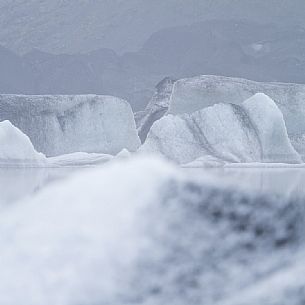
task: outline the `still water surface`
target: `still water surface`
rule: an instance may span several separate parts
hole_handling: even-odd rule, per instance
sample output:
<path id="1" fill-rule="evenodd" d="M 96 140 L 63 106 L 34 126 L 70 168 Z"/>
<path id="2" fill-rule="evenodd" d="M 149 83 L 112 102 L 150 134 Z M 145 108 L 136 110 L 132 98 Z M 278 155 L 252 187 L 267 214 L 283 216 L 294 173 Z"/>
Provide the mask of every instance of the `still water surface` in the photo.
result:
<path id="1" fill-rule="evenodd" d="M 248 189 L 256 193 L 272 193 L 287 197 L 305 197 L 305 169 L 285 168 L 228 168 L 226 169 L 184 169 L 188 174 L 197 178 L 203 177 L 207 173 L 212 176 L 218 178 L 220 183 L 224 182 L 233 185 L 234 187 L 238 186 L 247 190 Z M 0 202 L 1 206 L 15 203 L 33 195 L 49 185 L 53 183 L 60 183 L 60 181 L 87 169 L 81 168 L 56 168 L 52 169 L 48 168 L 28 168 L 24 169 L 12 168 L 0 168 Z"/>

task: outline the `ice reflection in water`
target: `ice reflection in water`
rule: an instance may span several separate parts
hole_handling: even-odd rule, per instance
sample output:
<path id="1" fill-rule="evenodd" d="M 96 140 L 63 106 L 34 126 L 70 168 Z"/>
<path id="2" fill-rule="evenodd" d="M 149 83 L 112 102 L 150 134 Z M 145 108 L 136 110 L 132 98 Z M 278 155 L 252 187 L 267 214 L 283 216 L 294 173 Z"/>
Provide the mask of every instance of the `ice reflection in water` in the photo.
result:
<path id="1" fill-rule="evenodd" d="M 305 197 L 305 168 L 233 168 L 201 169 L 185 169 L 190 173 L 199 177 L 204 173 L 207 173 L 220 179 L 220 183 L 227 183 L 235 187 L 237 186 L 243 189 L 250 190 L 258 194 L 274 194 L 286 197 Z"/>
<path id="2" fill-rule="evenodd" d="M 60 169 L 40 168 L 0 168 L 0 204 L 1 206 L 14 203 L 20 200 L 31 196 L 49 184 L 60 179 L 63 179 L 68 176 L 72 174 L 77 169 L 68 169 L 64 168 Z"/>
<path id="3" fill-rule="evenodd" d="M 287 197 L 305 197 L 305 169 L 273 168 L 235 168 L 195 169 L 183 169 L 190 174 L 199 178 L 207 173 L 219 179 L 219 183 L 227 183 L 235 187 L 237 186 L 245 189 L 249 189 L 257 194 L 264 193 L 281 195 Z M 78 168 L 74 169 L 68 168 L 58 168 L 54 169 L 46 168 L 27 168 L 23 169 L 17 168 L 0 168 L 0 205 L 5 205 L 17 202 L 20 200 L 31 196 L 49 184 L 74 174 L 84 169 Z"/>

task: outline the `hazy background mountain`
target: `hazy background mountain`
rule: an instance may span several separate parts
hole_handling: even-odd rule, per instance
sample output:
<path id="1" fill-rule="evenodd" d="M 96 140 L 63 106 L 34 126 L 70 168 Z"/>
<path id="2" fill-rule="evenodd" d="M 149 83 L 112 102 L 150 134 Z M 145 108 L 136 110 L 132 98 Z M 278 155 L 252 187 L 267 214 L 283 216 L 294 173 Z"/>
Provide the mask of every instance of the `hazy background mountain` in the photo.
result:
<path id="1" fill-rule="evenodd" d="M 242 19 L 263 24 L 269 23 L 285 25 L 304 25 L 305 1 L 301 0 L 182 0 L 61 0 L 0 0 L 0 44 L 18 52 L 27 52 L 34 48 L 53 53 L 69 53 L 86 52 L 102 48 L 111 48 L 118 52 L 136 51 L 152 33 L 167 27 L 192 24 L 196 22 L 214 19 L 223 20 L 233 20 Z"/>
<path id="2" fill-rule="evenodd" d="M 0 93 L 51 94 L 83 94 L 90 93 L 114 95 L 127 99 L 135 110 L 143 109 L 154 92 L 154 86 L 164 77 L 169 76 L 175 79 L 202 74 L 210 74 L 241 77 L 259 81 L 305 82 L 305 33 L 304 29 L 305 1 L 257 0 L 168 0 L 164 1 L 158 0 L 88 0 L 62 1 L 56 0 L 8 1 L 0 0 L 0 44 L 4 46 L 0 48 Z"/>

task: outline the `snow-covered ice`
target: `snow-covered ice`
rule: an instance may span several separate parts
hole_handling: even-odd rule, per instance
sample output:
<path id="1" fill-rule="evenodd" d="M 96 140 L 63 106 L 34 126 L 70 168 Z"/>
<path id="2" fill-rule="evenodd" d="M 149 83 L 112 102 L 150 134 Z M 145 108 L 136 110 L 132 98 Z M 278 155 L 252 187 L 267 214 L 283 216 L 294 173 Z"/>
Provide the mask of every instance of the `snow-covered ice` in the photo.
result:
<path id="1" fill-rule="evenodd" d="M 46 158 L 45 155 L 36 151 L 29 137 L 22 132 L 9 121 L 0 122 L 0 166 L 5 167 L 38 167 L 42 168 L 55 167 L 72 167 L 89 166 L 103 164 L 113 159 L 115 157 L 107 154 L 91 153 L 79 152 Z M 127 157 L 131 155 L 128 151 L 123 149 L 117 156 Z"/>
<path id="2" fill-rule="evenodd" d="M 241 105 L 231 104 L 215 104 L 211 106 L 190 114 L 174 115 L 168 115 L 153 124 L 146 141 L 140 149 L 141 152 L 159 153 L 181 164 L 189 163 L 199 158 L 214 158 L 228 162 L 237 162 L 241 163 L 258 162 L 301 163 L 302 161 L 300 157 L 291 144 L 287 134 L 286 128 L 282 113 L 274 102 L 267 96 L 263 94 L 256 94 Z"/>
<path id="3" fill-rule="evenodd" d="M 264 93 L 273 99 L 282 112 L 284 117 L 288 133 L 293 142 L 299 142 L 298 149 L 300 153 L 305 154 L 305 143 L 303 137 L 305 133 L 305 85 L 298 84 L 278 83 L 266 83 L 256 82 L 244 79 L 219 76 L 206 76 L 204 75 L 180 80 L 175 83 L 170 103 L 169 113 L 176 114 L 190 113 L 218 103 L 231 103 L 239 105 L 255 94 L 260 92 Z"/>
<path id="4" fill-rule="evenodd" d="M 303 276 L 304 250 L 304 206 L 303 201 L 271 195 L 259 195 L 220 184 L 202 172 L 201 178 L 194 178 L 165 161 L 147 157 L 138 157 L 125 160 L 117 160 L 97 169 L 91 169 L 67 180 L 52 184 L 33 197 L 2 211 L 0 218 L 0 241 L 2 248 L 0 255 L 0 303 L 7 305 L 40 305 L 117 304 L 160 305 L 169 304 L 182 305 L 215 304 L 220 305 L 235 304 L 290 305 L 293 295 L 293 304 L 301 305 L 304 298 L 305 281 Z M 267 289 L 268 285 L 281 288 L 277 294 L 274 289 Z"/>
<path id="5" fill-rule="evenodd" d="M 44 166 L 46 163 L 46 157 L 42 153 L 38 153 L 34 148 L 28 136 L 23 133 L 10 122 L 8 120 L 0 122 L 0 166 Z"/>
<path id="6" fill-rule="evenodd" d="M 167 77 L 160 82 L 156 87 L 156 91 L 152 98 L 148 104 L 145 110 L 135 113 L 135 118 L 137 126 L 139 136 L 142 142 L 145 142 L 148 133 L 150 129 L 154 122 L 162 117 L 167 113 L 169 106 L 170 98 L 172 93 L 173 87 L 175 81 L 172 79 Z"/>
<path id="7" fill-rule="evenodd" d="M 112 160 L 113 156 L 111 155 L 106 154 L 90 153 L 81 152 L 77 152 L 75 153 L 67 154 L 54 157 L 51 157 L 47 159 L 47 166 L 52 167 L 68 167 L 73 166 L 71 167 L 87 166 L 91 166 L 91 165 L 95 166 L 109 161 Z"/>
<path id="8" fill-rule="evenodd" d="M 272 99 L 266 95 L 261 93 L 257 93 L 252 97 L 245 101 L 242 105 L 243 108 L 246 112 L 257 133 L 260 143 L 262 156 L 261 161 L 264 162 L 273 162 L 275 161 L 291 163 L 295 163 L 301 162 L 301 158 L 299 157 L 291 143 L 287 133 L 286 126 L 282 113 Z"/>
<path id="9" fill-rule="evenodd" d="M 30 138 L 36 150 L 43 152 L 48 156 L 55 156 L 77 152 L 97 153 L 110 154 L 115 155 L 125 147 L 130 151 L 135 151 L 139 147 L 140 143 L 137 133 L 134 118 L 130 105 L 125 101 L 116 97 L 106 96 L 86 95 L 76 96 L 33 96 L 11 95 L 0 95 L 0 120 L 9 120 Z"/>

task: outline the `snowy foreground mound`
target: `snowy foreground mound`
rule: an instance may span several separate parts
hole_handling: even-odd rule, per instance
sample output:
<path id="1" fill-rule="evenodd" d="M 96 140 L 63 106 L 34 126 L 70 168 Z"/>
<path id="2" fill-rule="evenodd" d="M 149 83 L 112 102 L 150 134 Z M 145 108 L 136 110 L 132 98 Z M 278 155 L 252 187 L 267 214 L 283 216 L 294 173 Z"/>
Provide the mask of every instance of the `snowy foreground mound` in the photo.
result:
<path id="1" fill-rule="evenodd" d="M 123 100 L 109 96 L 97 96 L 93 95 L 75 96 L 30 96 L 8 95 L 0 95 L 0 120 L 8 120 L 28 136 L 31 140 L 36 150 L 43 152 L 48 156 L 54 156 L 76 152 L 116 154 L 126 147 L 129 151 L 134 151 L 140 146 L 140 141 L 138 137 L 132 112 L 129 104 Z"/>
<path id="2" fill-rule="evenodd" d="M 80 305 L 105 304 L 126 305 L 130 304 L 153 305 L 171 304 L 176 305 L 248 305 L 301 305 L 305 297 L 305 273 L 304 244 L 304 202 L 270 196 L 259 196 L 226 187 L 220 187 L 207 177 L 197 180 L 161 160 L 142 157 L 125 161 L 118 161 L 50 186 L 31 199 L 2 210 L 0 217 L 0 304 L 11 305 Z"/>
<path id="3" fill-rule="evenodd" d="M 169 113 L 176 114 L 190 113 L 218 103 L 231 103 L 239 105 L 244 101 L 260 91 L 271 97 L 283 113 L 284 118 L 290 138 L 294 141 L 300 152 L 305 153 L 305 86 L 297 84 L 277 83 L 262 83 L 251 81 L 244 79 L 216 76 L 199 76 L 194 78 L 182 79 L 176 82 L 174 86 L 170 102 Z"/>
<path id="4" fill-rule="evenodd" d="M 273 101 L 267 96 L 263 94 L 256 94 L 241 105 L 227 104 L 217 104 L 213 106 L 205 108 L 192 114 L 172 115 L 165 116 L 154 124 L 150 131 L 146 141 L 140 150 L 146 152 L 160 153 L 173 160 L 181 164 L 190 162 L 200 158 L 206 158 L 207 162 L 222 160 L 228 162 L 268 162 L 301 163 L 301 158 L 292 146 L 288 137 L 283 116 L 281 112 Z"/>
<path id="5" fill-rule="evenodd" d="M 29 138 L 24 134 L 20 130 L 14 126 L 8 121 L 2 121 L 0 124 L 0 166 L 14 166 L 18 165 L 23 166 L 44 166 L 46 163 L 46 159 L 44 155 L 36 151 L 33 146 Z"/>

